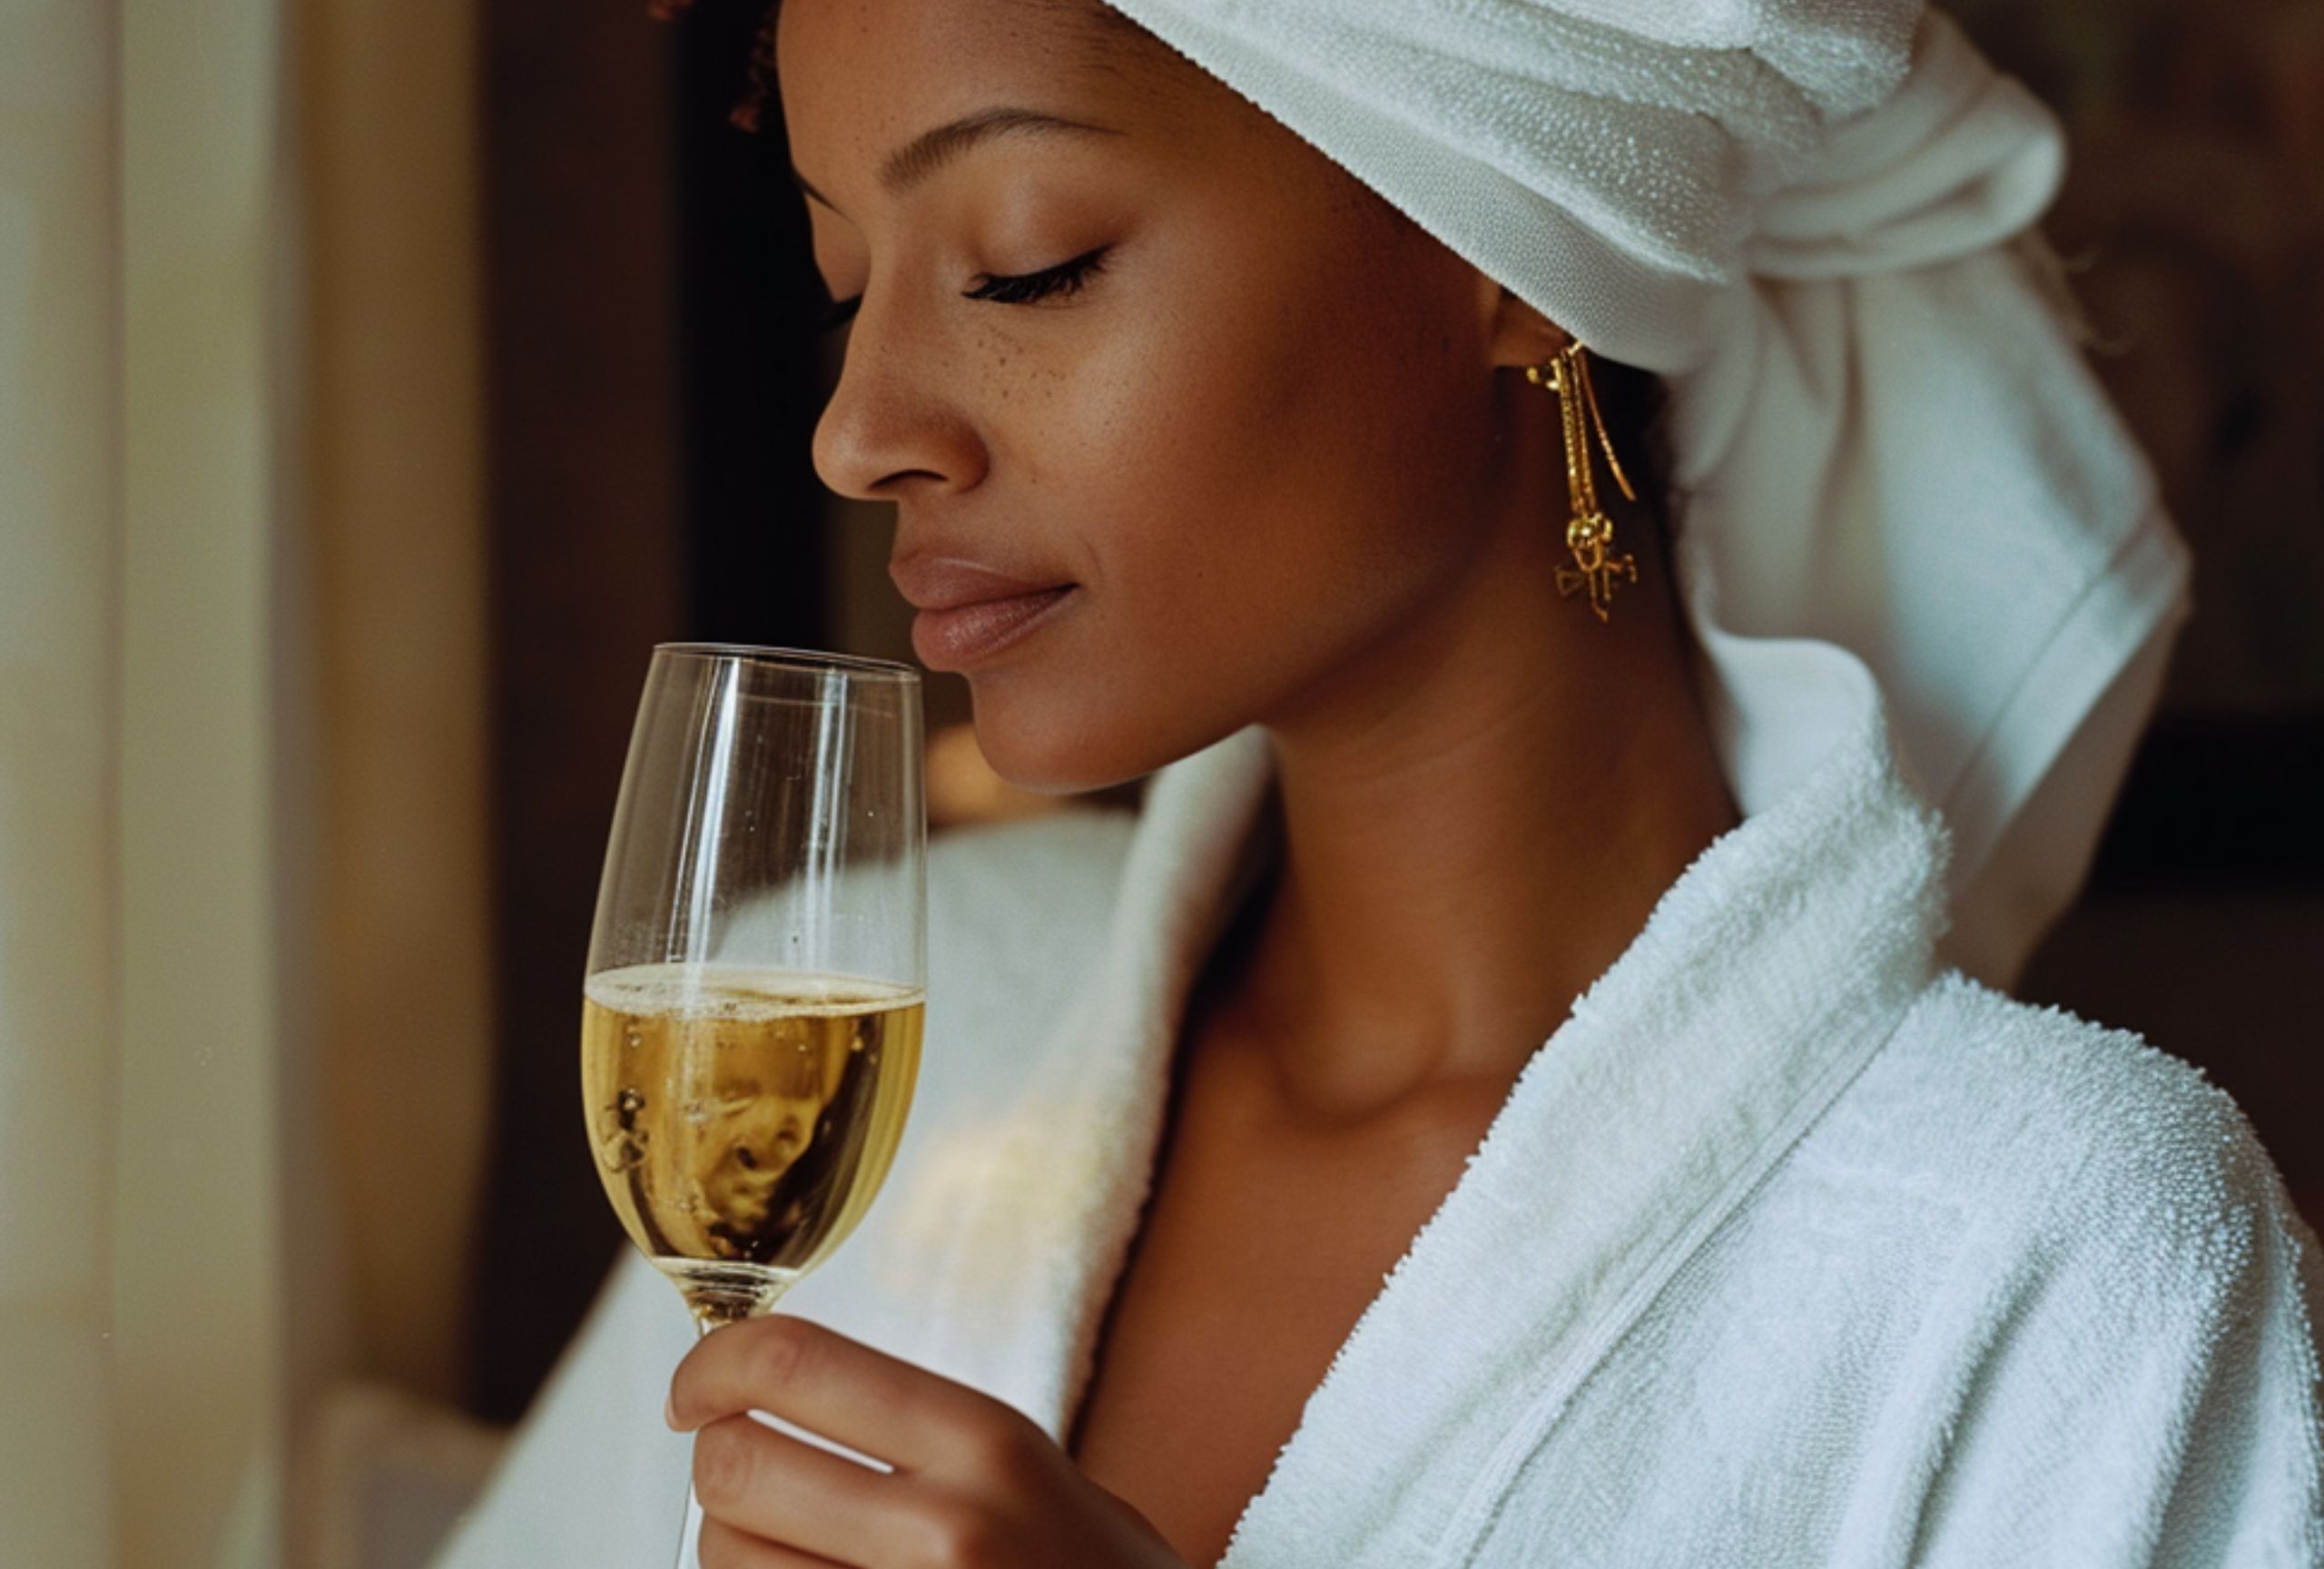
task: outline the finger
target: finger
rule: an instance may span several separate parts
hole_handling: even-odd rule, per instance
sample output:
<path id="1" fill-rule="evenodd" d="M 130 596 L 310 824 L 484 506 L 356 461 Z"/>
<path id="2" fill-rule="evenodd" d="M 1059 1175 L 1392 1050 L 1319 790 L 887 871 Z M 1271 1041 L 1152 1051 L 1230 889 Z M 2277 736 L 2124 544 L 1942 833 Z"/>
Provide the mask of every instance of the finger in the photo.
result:
<path id="1" fill-rule="evenodd" d="M 671 1425 L 684 1432 L 744 1409 L 760 1409 L 903 1470 L 921 1470 L 1027 1438 L 1039 1431 L 1021 1414 L 986 1395 L 800 1317 L 776 1314 L 724 1326 L 704 1337 L 683 1359 L 673 1380 L 670 1406 Z"/>
<path id="2" fill-rule="evenodd" d="M 724 1417 L 703 1427 L 695 1436 L 693 1478 L 696 1498 L 708 1519 L 754 1538 L 845 1564 L 888 1564 L 899 1561 L 923 1533 L 911 1512 L 915 1501 L 911 1490 L 883 1475 L 772 1430 L 746 1415 Z"/>
<path id="3" fill-rule="evenodd" d="M 706 1520 L 697 1542 L 697 1560 L 702 1569 L 852 1569 L 837 1562 L 762 1539 L 714 1520 Z"/>

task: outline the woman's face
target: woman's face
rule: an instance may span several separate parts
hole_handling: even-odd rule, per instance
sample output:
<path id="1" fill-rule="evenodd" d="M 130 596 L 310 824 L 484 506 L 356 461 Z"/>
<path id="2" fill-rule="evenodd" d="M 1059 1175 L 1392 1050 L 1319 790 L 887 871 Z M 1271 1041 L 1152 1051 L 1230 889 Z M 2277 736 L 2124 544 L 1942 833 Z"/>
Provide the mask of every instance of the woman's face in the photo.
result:
<path id="1" fill-rule="evenodd" d="M 1498 447 L 1492 339 L 1506 311 L 1502 291 L 1277 123 L 1164 48 L 1093 20 L 1094 0 L 786 0 L 776 41 L 780 94 L 796 171 L 822 200 L 809 198 L 817 264 L 835 300 L 859 297 L 840 380 L 813 440 L 819 473 L 839 493 L 898 505 L 891 573 L 921 613 L 914 642 L 926 663 L 967 676 L 983 750 L 1004 777 L 1037 790 L 1091 788 L 1142 775 L 1254 722 L 1276 723 L 1327 698 L 1334 680 L 1440 612 L 1481 565 Z M 1002 130 L 891 163 L 931 128 L 1004 108 L 1103 128 Z"/>

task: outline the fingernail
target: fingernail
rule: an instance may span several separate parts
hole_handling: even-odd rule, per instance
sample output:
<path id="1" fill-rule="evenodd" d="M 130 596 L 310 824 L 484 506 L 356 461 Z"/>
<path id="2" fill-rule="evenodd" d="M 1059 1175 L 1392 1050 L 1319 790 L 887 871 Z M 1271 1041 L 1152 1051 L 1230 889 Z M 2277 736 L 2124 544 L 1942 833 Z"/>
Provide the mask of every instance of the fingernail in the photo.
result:
<path id="1" fill-rule="evenodd" d="M 675 1430 L 678 1426 L 678 1416 L 675 1410 L 674 1394 L 665 1395 L 665 1425 Z"/>

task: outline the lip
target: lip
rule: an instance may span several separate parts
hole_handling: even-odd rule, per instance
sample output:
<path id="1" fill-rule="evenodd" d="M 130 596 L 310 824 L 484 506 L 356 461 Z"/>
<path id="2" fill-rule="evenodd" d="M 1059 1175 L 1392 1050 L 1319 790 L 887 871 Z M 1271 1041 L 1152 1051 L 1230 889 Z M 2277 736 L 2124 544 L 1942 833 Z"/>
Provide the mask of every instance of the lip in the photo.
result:
<path id="1" fill-rule="evenodd" d="M 957 673 L 990 658 L 1029 636 L 1071 601 L 1078 586 L 1069 584 L 1029 593 L 978 601 L 951 607 L 923 609 L 914 618 L 911 636 L 916 655 L 931 669 Z"/>
<path id="2" fill-rule="evenodd" d="M 1071 585 L 1068 580 L 1053 577 L 1028 577 L 1011 574 L 968 558 L 921 550 L 897 557 L 890 564 L 889 574 L 904 598 L 918 609 L 940 611 L 1036 594 Z"/>
<path id="3" fill-rule="evenodd" d="M 911 633 L 915 653 L 930 668 L 955 673 L 997 655 L 1044 625 L 1072 596 L 1076 583 L 1019 576 L 960 557 L 941 555 L 922 549 L 901 555 L 890 563 L 889 573 L 904 598 L 919 610 Z"/>

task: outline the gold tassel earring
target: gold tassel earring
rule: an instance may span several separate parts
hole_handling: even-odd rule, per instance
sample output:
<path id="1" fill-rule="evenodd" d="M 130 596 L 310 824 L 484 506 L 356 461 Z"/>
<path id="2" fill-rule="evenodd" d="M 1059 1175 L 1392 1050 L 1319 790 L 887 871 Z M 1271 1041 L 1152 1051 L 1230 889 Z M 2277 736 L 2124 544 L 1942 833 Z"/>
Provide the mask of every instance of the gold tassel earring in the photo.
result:
<path id="1" fill-rule="evenodd" d="M 1610 468 L 1626 498 L 1637 498 L 1616 457 L 1599 409 L 1583 348 L 1578 340 L 1570 342 L 1552 360 L 1526 368 L 1528 380 L 1556 394 L 1560 398 L 1572 515 L 1565 536 L 1575 563 L 1556 567 L 1556 583 L 1562 597 L 1586 587 L 1591 610 L 1602 623 L 1610 619 L 1607 608 L 1617 580 L 1638 581 L 1634 558 L 1628 552 L 1610 558 L 1614 524 L 1598 502 L 1589 449 L 1589 430 L 1593 426 Z"/>

